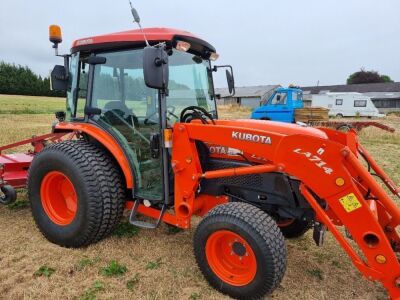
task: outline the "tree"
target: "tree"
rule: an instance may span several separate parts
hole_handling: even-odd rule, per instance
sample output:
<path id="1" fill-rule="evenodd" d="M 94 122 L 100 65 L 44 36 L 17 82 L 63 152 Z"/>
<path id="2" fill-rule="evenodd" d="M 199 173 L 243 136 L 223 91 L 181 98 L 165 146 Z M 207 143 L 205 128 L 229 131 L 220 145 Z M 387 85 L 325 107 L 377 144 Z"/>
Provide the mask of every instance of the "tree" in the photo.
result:
<path id="1" fill-rule="evenodd" d="M 349 76 L 347 80 L 347 84 L 351 84 L 372 83 L 376 83 L 393 82 L 393 80 L 387 75 L 380 75 L 377 71 L 371 70 L 372 71 L 367 71 L 361 67 L 360 71 L 354 73 Z"/>
<path id="2" fill-rule="evenodd" d="M 50 79 L 46 77 L 44 78 L 36 74 L 30 69 L 19 65 L 11 64 L 0 61 L 0 94 L 30 95 L 37 96 L 55 96 L 64 97 L 66 93 L 51 91 L 50 88 Z"/>

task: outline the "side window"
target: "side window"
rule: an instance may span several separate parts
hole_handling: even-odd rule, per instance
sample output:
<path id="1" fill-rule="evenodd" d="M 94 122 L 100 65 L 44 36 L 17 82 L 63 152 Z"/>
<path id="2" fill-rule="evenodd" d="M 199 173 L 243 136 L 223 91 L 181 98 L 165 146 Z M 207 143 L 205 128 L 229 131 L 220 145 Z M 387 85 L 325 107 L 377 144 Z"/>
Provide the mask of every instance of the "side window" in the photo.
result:
<path id="1" fill-rule="evenodd" d="M 271 104 L 274 105 L 285 105 L 287 101 L 287 94 L 285 93 L 276 93 L 273 99 L 271 100 Z"/>
<path id="2" fill-rule="evenodd" d="M 293 92 L 292 95 L 292 100 L 294 101 L 298 100 L 298 93 L 297 92 Z"/>
<path id="3" fill-rule="evenodd" d="M 354 107 L 366 107 L 367 105 L 367 100 L 355 100 L 354 103 Z"/>
<path id="4" fill-rule="evenodd" d="M 336 105 L 339 106 L 343 105 L 343 99 L 336 99 Z"/>
<path id="5" fill-rule="evenodd" d="M 68 119 L 72 117 L 73 114 L 74 116 L 75 110 L 75 100 L 74 98 L 77 80 L 78 80 L 78 76 L 77 71 L 78 73 L 79 57 L 79 53 L 75 53 L 71 55 L 69 69 L 69 81 L 67 91 L 67 100 L 66 104 L 67 116 Z"/>
<path id="6" fill-rule="evenodd" d="M 119 80 L 119 74 L 118 69 L 111 66 L 103 65 L 96 65 L 95 70 L 92 101 L 92 106 L 100 108 L 103 112 L 107 112 L 106 111 L 123 107 L 122 99 L 123 97 L 121 86 L 121 82 Z"/>
<path id="7" fill-rule="evenodd" d="M 78 118 L 84 118 L 84 108 L 86 103 L 87 95 L 88 83 L 89 65 L 81 61 L 79 65 L 79 81 L 77 97 L 76 102 L 75 113 L 75 117 Z"/>

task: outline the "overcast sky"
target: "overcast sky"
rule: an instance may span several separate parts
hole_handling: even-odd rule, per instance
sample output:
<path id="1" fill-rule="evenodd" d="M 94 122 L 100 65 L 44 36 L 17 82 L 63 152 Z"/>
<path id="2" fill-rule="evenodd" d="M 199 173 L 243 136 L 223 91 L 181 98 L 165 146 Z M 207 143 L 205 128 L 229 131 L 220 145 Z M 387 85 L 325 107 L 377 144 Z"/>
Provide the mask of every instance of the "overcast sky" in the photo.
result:
<path id="1" fill-rule="evenodd" d="M 132 0 L 139 13 L 144 27 L 169 27 L 183 29 L 195 33 L 215 46 L 220 55 L 219 64 L 233 64 L 237 86 L 269 84 L 281 84 L 316 85 L 343 84 L 349 74 L 362 68 L 372 69 L 388 75 L 396 81 L 400 81 L 400 0 L 304 0 L 300 1 L 290 0 L 269 1 L 255 0 L 208 0 L 198 1 L 176 0 L 164 1 Z M 128 0 L 71 0 L 65 1 L 43 0 L 38 1 L 18 0 L 0 0 L 0 60 L 29 66 L 36 72 L 47 76 L 53 65 L 62 62 L 53 56 L 53 50 L 48 40 L 48 25 L 54 23 L 62 26 L 64 42 L 61 46 L 61 52 L 68 52 L 73 40 L 87 36 L 137 28 L 131 21 Z M 216 85 L 223 86 L 221 78 Z"/>

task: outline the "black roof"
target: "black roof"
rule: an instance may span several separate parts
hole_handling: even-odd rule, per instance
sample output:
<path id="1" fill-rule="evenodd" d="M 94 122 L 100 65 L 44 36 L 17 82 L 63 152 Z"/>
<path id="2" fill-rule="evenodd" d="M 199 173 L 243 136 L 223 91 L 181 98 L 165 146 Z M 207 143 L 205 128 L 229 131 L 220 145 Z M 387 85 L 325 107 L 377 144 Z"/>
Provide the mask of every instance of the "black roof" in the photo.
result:
<path id="1" fill-rule="evenodd" d="M 304 91 L 308 91 L 312 94 L 318 94 L 322 91 L 333 92 L 356 92 L 360 93 L 377 92 L 400 92 L 400 82 L 392 82 L 390 83 L 378 83 L 360 84 L 342 85 L 320 86 L 300 87 Z"/>

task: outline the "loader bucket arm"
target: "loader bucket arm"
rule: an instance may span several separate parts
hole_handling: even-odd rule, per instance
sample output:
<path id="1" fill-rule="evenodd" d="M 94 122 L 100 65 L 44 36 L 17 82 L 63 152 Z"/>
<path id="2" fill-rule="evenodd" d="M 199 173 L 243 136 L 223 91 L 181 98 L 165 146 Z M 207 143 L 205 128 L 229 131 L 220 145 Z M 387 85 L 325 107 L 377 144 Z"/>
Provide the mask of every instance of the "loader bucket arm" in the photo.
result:
<path id="1" fill-rule="evenodd" d="M 196 195 L 201 179 L 271 172 L 281 172 L 295 177 L 301 181 L 300 191 L 316 213 L 316 221 L 326 225 L 363 275 L 369 279 L 380 281 L 386 288 L 393 299 L 400 299 L 400 266 L 395 252 L 400 251 L 400 239 L 395 229 L 400 223 L 400 211 L 391 198 L 364 166 L 360 159 L 365 159 L 370 169 L 376 173 L 393 194 L 399 196 L 400 191 L 359 143 L 355 130 L 345 133 L 325 128 L 317 129 L 264 121 L 239 120 L 237 121 L 216 121 L 216 124 L 184 123 L 175 123 L 173 139 L 172 164 L 175 175 L 175 212 L 178 219 L 189 222 L 194 207 L 198 207 Z M 196 140 L 241 150 L 245 153 L 250 153 L 259 158 L 259 164 L 254 166 L 203 172 L 195 144 Z M 337 228 L 337 226 L 344 226 L 352 236 L 363 256 L 362 257 Z"/>

